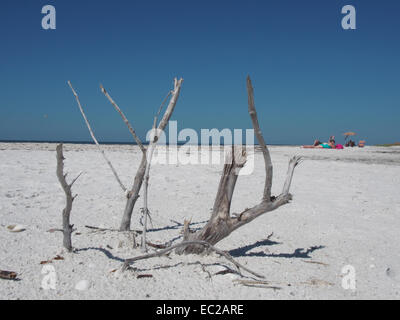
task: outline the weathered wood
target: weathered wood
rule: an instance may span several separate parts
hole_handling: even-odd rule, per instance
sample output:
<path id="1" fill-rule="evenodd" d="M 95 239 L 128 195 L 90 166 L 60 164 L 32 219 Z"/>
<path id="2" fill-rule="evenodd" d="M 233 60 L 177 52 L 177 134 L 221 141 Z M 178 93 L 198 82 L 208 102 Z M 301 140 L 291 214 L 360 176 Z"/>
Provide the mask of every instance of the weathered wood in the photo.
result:
<path id="1" fill-rule="evenodd" d="M 118 175 L 111 162 L 107 157 L 105 153 L 101 148 L 96 138 L 84 112 L 82 107 L 78 96 L 76 92 L 69 81 L 67 81 L 76 99 L 81 113 L 89 130 L 90 134 L 98 149 L 101 153 L 112 171 L 118 183 L 126 194 L 127 200 L 125 207 L 123 216 L 120 227 L 120 231 L 130 231 L 131 218 L 134 207 L 139 195 L 144 176 L 146 164 L 146 150 L 144 146 L 126 117 L 122 111 L 104 88 L 101 85 L 101 90 L 109 100 L 114 107 L 121 116 L 135 140 L 138 144 L 143 153 L 141 162 L 135 176 L 133 185 L 130 191 L 122 184 L 121 180 Z"/>
<path id="2" fill-rule="evenodd" d="M 158 140 L 158 136 L 155 136 L 154 140 L 150 145 L 146 151 L 142 156 L 141 162 L 135 176 L 133 185 L 129 193 L 125 208 L 124 213 L 120 227 L 120 231 L 126 231 L 130 230 L 131 220 L 132 215 L 134 207 L 138 198 L 139 198 L 139 193 L 143 183 L 145 176 L 148 163 L 149 154 L 151 159 L 154 150 L 155 144 Z M 156 117 L 157 118 L 169 96 L 172 95 L 165 113 L 162 119 L 159 124 L 156 132 L 160 132 L 164 130 L 173 112 L 177 102 L 180 92 L 183 81 L 183 79 L 177 80 L 175 77 L 174 82 L 174 90 L 170 91 L 162 102 L 158 110 Z M 143 241 L 142 240 L 142 244 L 147 242 Z M 147 217 L 145 212 L 145 219 Z"/>
<path id="3" fill-rule="evenodd" d="M 179 97 L 181 88 L 183 81 L 183 79 L 178 80 L 175 77 L 174 82 L 174 89 L 171 93 L 171 98 L 169 102 L 168 106 L 158 126 L 158 131 L 163 131 L 168 123 L 171 117 L 176 105 L 177 101 Z"/>
<path id="4" fill-rule="evenodd" d="M 102 85 L 100 85 L 101 90 L 103 93 L 121 116 L 123 120 L 127 126 L 134 139 L 141 150 L 144 154 L 146 151 L 146 150 L 138 136 L 137 136 L 135 131 L 126 117 L 122 111 Z"/>
<path id="5" fill-rule="evenodd" d="M 264 276 L 257 273 L 242 265 L 233 259 L 228 253 L 217 248 L 213 246 L 209 243 L 205 241 L 197 240 L 190 241 L 185 241 L 171 246 L 165 249 L 160 250 L 155 252 L 140 256 L 134 257 L 135 258 L 126 259 L 123 265 L 122 270 L 126 270 L 129 266 L 136 261 L 142 260 L 154 257 L 158 257 L 166 254 L 171 251 L 180 247 L 184 247 L 192 245 L 202 246 L 223 256 L 228 260 L 234 264 L 238 269 L 242 269 L 255 276 L 260 278 L 264 278 Z"/>
<path id="6" fill-rule="evenodd" d="M 148 193 L 149 175 L 151 166 L 151 162 L 160 134 L 165 128 L 173 112 L 177 102 L 179 95 L 183 79 L 178 80 L 175 77 L 174 82 L 174 89 L 171 93 L 171 98 L 168 106 L 157 128 L 158 117 L 162 109 L 164 103 L 166 99 L 162 103 L 154 119 L 153 126 L 153 135 L 151 140 L 150 145 L 147 151 L 147 160 L 144 178 L 144 192 L 143 196 L 144 204 L 143 208 L 144 220 L 141 246 L 143 251 L 147 253 L 147 242 L 146 238 L 147 234 L 147 217 L 149 216 L 148 201 Z M 170 95 L 168 93 L 167 97 Z"/>
<path id="7" fill-rule="evenodd" d="M 71 82 L 69 81 L 68 80 L 68 85 L 69 85 L 74 95 L 78 105 L 80 111 L 83 117 L 90 134 L 99 151 L 100 151 L 103 157 L 109 166 L 118 183 L 124 192 L 126 192 L 126 188 L 123 184 L 116 171 L 111 162 L 106 155 L 104 151 L 101 147 L 96 138 L 88 120 L 79 99 L 78 95 L 72 86 Z"/>
<path id="8" fill-rule="evenodd" d="M 142 152 L 142 157 L 141 162 L 135 176 L 132 188 L 129 190 L 124 186 L 115 169 L 98 142 L 83 109 L 78 96 L 69 80 L 68 83 L 76 99 L 80 111 L 88 128 L 91 137 L 112 171 L 118 183 L 126 195 L 127 199 L 121 223 L 119 229 L 121 231 L 129 231 L 130 229 L 132 215 L 136 202 L 139 197 L 139 193 L 142 186 L 146 171 L 147 161 L 147 151 L 130 123 L 122 111 L 102 85 L 100 85 L 101 90 L 116 110 L 119 113 Z M 174 89 L 167 94 L 158 111 L 157 116 L 159 115 L 165 103 L 170 95 L 172 95 L 165 113 L 157 128 L 157 132 L 163 131 L 165 128 L 172 114 L 178 99 L 183 79 L 177 80 L 175 77 L 174 82 Z M 156 143 L 158 139 L 158 135 L 155 140 Z"/>
<path id="9" fill-rule="evenodd" d="M 213 245 L 229 235 L 232 231 L 232 226 L 230 216 L 230 208 L 234 189 L 239 171 L 244 165 L 246 161 L 246 152 L 244 148 L 240 146 L 232 147 L 226 157 L 226 163 L 224 166 L 212 212 L 211 217 L 205 226 L 200 230 L 194 233 L 186 234 L 186 240 L 200 240 L 205 241 Z M 195 245 L 188 248 L 180 247 L 177 251 L 177 253 L 199 253 L 203 252 L 205 248 L 204 246 Z"/>
<path id="10" fill-rule="evenodd" d="M 1 279 L 10 280 L 15 280 L 17 276 L 17 273 L 10 271 L 8 271 L 0 270 L 0 277 Z"/>
<path id="11" fill-rule="evenodd" d="M 251 208 L 246 209 L 239 214 L 230 215 L 230 207 L 238 173 L 244 165 L 246 161 L 246 152 L 242 146 L 233 146 L 227 158 L 227 162 L 224 166 L 210 220 L 202 229 L 194 233 L 185 232 L 184 241 L 205 241 L 213 245 L 230 235 L 233 231 L 253 220 L 264 213 L 272 211 L 289 202 L 292 197 L 289 192 L 294 170 L 300 161 L 300 157 L 293 157 L 289 162 L 289 166 L 286 180 L 281 194 L 277 197 L 271 197 L 272 177 L 272 165 L 271 158 L 260 129 L 254 102 L 254 95 L 250 77 L 247 77 L 247 84 L 249 112 L 257 139 L 261 147 L 263 154 L 266 173 L 263 196 L 261 202 Z M 205 246 L 196 245 L 180 246 L 176 251 L 178 254 L 187 253 L 201 253 L 205 250 Z"/>
<path id="12" fill-rule="evenodd" d="M 139 197 L 139 193 L 143 182 L 147 162 L 147 158 L 146 154 L 142 154 L 141 162 L 135 176 L 133 186 L 128 194 L 123 216 L 120 227 L 120 231 L 129 231 L 131 224 L 131 219 L 134 207 Z"/>
<path id="13" fill-rule="evenodd" d="M 56 173 L 59 181 L 66 196 L 66 206 L 63 210 L 62 214 L 63 236 L 63 244 L 66 249 L 70 252 L 72 251 L 72 245 L 71 236 L 73 229 L 73 225 L 70 224 L 70 214 L 72 209 L 72 205 L 74 200 L 77 196 L 72 196 L 72 186 L 80 176 L 83 173 L 81 173 L 69 184 L 67 183 L 66 178 L 67 174 L 64 174 L 64 166 L 63 145 L 59 143 L 56 148 L 57 158 L 57 166 Z"/>
<path id="14" fill-rule="evenodd" d="M 148 193 L 149 175 L 151 166 L 151 162 L 157 140 L 158 140 L 156 130 L 157 121 L 157 117 L 155 117 L 152 129 L 153 131 L 153 138 L 151 141 L 149 149 L 147 155 L 147 161 L 144 178 L 143 205 L 143 210 L 144 220 L 143 227 L 142 240 L 141 245 L 142 251 L 147 252 L 147 218 L 149 214 L 148 203 Z"/>
<path id="15" fill-rule="evenodd" d="M 247 80 L 248 102 L 248 110 L 250 117 L 252 121 L 254 131 L 260 146 L 263 153 L 266 174 L 264 187 L 263 200 L 270 201 L 273 175 L 273 168 L 271 159 L 270 154 L 262 134 L 259 124 L 257 114 L 255 107 L 254 96 L 254 92 L 251 81 L 250 77 L 248 75 Z"/>

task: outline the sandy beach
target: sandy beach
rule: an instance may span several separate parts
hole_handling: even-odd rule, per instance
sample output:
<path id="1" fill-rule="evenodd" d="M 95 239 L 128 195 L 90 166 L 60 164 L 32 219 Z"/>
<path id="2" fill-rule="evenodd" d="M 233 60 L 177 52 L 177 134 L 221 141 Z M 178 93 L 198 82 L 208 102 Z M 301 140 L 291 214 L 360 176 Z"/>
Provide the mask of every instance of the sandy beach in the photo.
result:
<path id="1" fill-rule="evenodd" d="M 168 256 L 139 261 L 133 265 L 133 269 L 122 273 L 119 269 L 124 259 L 142 254 L 139 248 L 133 248 L 133 233 L 88 229 L 86 225 L 112 229 L 118 229 L 125 204 L 125 198 L 103 158 L 93 145 L 64 144 L 65 167 L 70 179 L 80 172 L 84 172 L 72 189 L 78 196 L 72 208 L 71 220 L 76 230 L 71 239 L 76 253 L 67 253 L 62 247 L 62 236 L 60 232 L 49 232 L 50 229 L 61 228 L 61 213 L 65 203 L 65 196 L 56 177 L 56 143 L 0 143 L 0 269 L 18 273 L 18 281 L 0 280 L 0 299 L 358 299 L 400 299 L 400 200 L 399 196 L 400 174 L 400 147 L 383 147 L 347 148 L 343 150 L 314 150 L 285 146 L 271 146 L 270 150 L 274 169 L 273 194 L 278 194 L 282 188 L 289 158 L 294 155 L 303 156 L 305 161 L 296 169 L 291 190 L 293 201 L 277 210 L 267 213 L 241 228 L 219 243 L 217 247 L 230 253 L 238 262 L 265 276 L 265 283 L 252 286 L 245 286 L 243 280 L 254 281 L 255 277 L 242 270 L 242 277 L 235 272 L 234 265 L 216 253 L 206 256 L 172 254 Z M 222 165 L 174 165 L 153 165 L 150 178 L 149 201 L 153 224 L 148 233 L 148 240 L 154 243 L 176 243 L 181 240 L 181 232 L 184 219 L 191 219 L 193 229 L 202 227 L 208 220 L 218 186 Z M 257 203 L 262 195 L 264 172 L 262 154 L 256 150 L 254 173 L 239 177 L 232 204 L 232 212 L 238 212 Z M 104 149 L 127 186 L 131 186 L 141 155 L 138 147 L 126 145 L 105 145 Z M 43 289 L 44 266 L 54 266 L 56 278 L 56 289 Z M 356 290 L 343 288 L 344 266 L 351 266 L 355 269 Z M 141 229 L 139 222 L 142 200 L 138 199 L 134 212 L 131 228 Z M 6 227 L 21 224 L 26 230 L 13 233 Z M 43 264 L 57 256 L 64 258 Z"/>

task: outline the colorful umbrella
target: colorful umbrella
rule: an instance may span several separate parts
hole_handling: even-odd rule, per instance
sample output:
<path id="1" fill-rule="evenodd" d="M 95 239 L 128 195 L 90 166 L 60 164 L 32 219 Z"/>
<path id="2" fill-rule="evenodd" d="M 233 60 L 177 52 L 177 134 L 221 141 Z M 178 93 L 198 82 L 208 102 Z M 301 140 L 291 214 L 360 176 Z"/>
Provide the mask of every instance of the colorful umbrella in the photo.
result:
<path id="1" fill-rule="evenodd" d="M 345 136 L 345 140 L 350 136 L 354 136 L 357 134 L 354 132 L 347 132 L 343 134 Z"/>

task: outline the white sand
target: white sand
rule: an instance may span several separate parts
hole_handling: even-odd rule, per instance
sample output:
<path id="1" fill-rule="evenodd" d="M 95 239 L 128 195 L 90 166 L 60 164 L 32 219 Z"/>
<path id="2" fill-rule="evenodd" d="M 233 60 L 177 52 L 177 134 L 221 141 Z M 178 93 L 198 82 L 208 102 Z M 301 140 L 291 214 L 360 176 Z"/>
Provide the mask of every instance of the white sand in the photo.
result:
<path id="1" fill-rule="evenodd" d="M 84 226 L 89 225 L 118 228 L 125 203 L 124 196 L 103 159 L 92 145 L 65 145 L 66 169 L 70 172 L 69 180 L 83 169 L 84 174 L 74 186 L 73 191 L 80 194 L 74 203 L 71 219 L 79 234 L 73 235 L 73 245 L 78 249 L 78 253 L 68 254 L 62 248 L 62 235 L 58 232 L 51 233 L 46 230 L 61 227 L 61 214 L 65 199 L 55 174 L 55 144 L 0 144 L 0 269 L 18 272 L 19 281 L 0 280 L 0 299 L 251 299 L 319 299 L 400 298 L 400 200 L 399 196 L 400 174 L 400 148 L 367 147 L 342 150 L 305 150 L 298 147 L 270 147 L 274 168 L 273 194 L 279 193 L 286 174 L 288 157 L 295 154 L 304 155 L 306 159 L 296 170 L 291 190 L 295 200 L 275 211 L 266 214 L 236 231 L 216 246 L 229 251 L 239 262 L 264 275 L 269 282 L 281 290 L 247 287 L 234 282 L 239 276 L 234 274 L 214 275 L 219 271 L 235 267 L 216 254 L 204 257 L 192 255 L 163 257 L 140 261 L 133 265 L 138 270 L 122 273 L 109 271 L 120 268 L 122 259 L 141 255 L 140 249 L 132 249 L 132 236 L 117 232 L 93 232 Z M 218 185 L 222 165 L 154 165 L 151 173 L 149 202 L 156 231 L 148 232 L 149 241 L 162 243 L 179 237 L 181 228 L 174 221 L 182 223 L 185 218 L 192 218 L 194 228 L 201 227 L 208 219 Z M 264 178 L 262 155 L 257 152 L 255 173 L 239 178 L 234 196 L 232 211 L 238 212 L 257 203 L 261 196 Z M 125 185 L 130 186 L 140 159 L 139 149 L 131 146 L 105 146 Z M 57 278 L 55 291 L 41 289 L 44 276 L 41 261 L 53 259 L 57 254 L 65 258 L 51 262 Z M 356 290 L 345 290 L 342 286 L 342 267 L 352 265 L 356 272 Z M 133 228 L 139 228 L 139 211 L 143 201 L 139 198 L 133 216 Z M 27 230 L 14 233 L 6 229 L 11 224 L 21 224 Z M 137 274 L 151 274 L 153 278 L 137 278 Z M 264 240 L 273 232 L 270 241 Z"/>

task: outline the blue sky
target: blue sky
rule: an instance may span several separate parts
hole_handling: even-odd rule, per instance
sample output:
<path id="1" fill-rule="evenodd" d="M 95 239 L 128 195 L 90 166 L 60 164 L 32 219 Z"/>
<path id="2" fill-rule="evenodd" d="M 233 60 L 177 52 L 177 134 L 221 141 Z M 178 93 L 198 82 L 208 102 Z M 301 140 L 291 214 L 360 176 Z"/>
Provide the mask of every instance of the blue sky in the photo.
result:
<path id="1" fill-rule="evenodd" d="M 357 139 L 365 139 L 371 144 L 400 141 L 398 125 L 400 117 L 400 2 L 395 0 L 369 1 L 352 0 L 342 1 L 331 0 L 229 1 L 224 0 L 204 1 L 182 0 L 168 1 L 108 1 L 72 0 L 66 1 L 2 0 L 0 15 L 0 140 L 90 141 L 90 137 L 67 83 L 70 79 L 80 97 L 99 141 L 132 141 L 129 131 L 99 89 L 101 82 L 123 110 L 142 138 L 151 126 L 154 114 L 165 95 L 172 86 L 173 76 L 185 78 L 180 98 L 172 119 L 178 121 L 178 129 L 225 128 L 252 128 L 247 111 L 246 74 L 251 76 L 255 90 L 255 99 L 261 125 L 267 142 L 275 144 L 311 144 L 315 138 L 326 140 L 332 134 L 338 136 L 337 141 L 343 141 L 341 134 L 350 130 L 358 133 Z M 341 8 L 347 4 L 355 5 L 357 15 L 357 30 L 341 29 Z M 42 30 L 41 25 L 41 9 L 46 3 L 56 7 L 56 30 Z"/>

